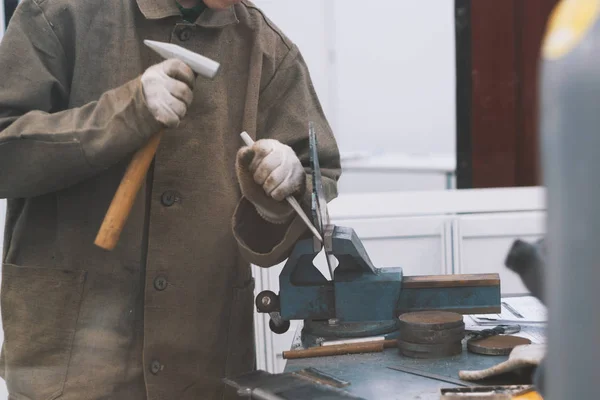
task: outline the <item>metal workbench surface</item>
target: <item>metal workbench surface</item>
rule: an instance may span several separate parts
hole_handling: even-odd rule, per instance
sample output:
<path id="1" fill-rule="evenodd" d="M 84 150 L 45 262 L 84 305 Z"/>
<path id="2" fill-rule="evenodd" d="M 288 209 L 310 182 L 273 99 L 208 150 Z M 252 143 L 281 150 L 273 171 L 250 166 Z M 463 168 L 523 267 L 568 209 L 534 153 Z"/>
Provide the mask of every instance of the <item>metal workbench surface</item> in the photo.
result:
<path id="1" fill-rule="evenodd" d="M 377 353 L 288 360 L 285 372 L 290 372 L 311 367 L 351 383 L 343 389 L 351 394 L 371 400 L 403 399 L 440 400 L 440 388 L 451 388 L 459 386 L 451 383 L 442 382 L 390 369 L 387 367 L 402 366 L 452 378 L 458 380 L 458 370 L 478 370 L 488 368 L 506 360 L 508 356 L 485 356 L 468 353 L 463 340 L 463 353 L 457 356 L 434 360 L 420 359 L 414 359 L 402 356 L 396 348 L 385 349 L 383 353 Z"/>

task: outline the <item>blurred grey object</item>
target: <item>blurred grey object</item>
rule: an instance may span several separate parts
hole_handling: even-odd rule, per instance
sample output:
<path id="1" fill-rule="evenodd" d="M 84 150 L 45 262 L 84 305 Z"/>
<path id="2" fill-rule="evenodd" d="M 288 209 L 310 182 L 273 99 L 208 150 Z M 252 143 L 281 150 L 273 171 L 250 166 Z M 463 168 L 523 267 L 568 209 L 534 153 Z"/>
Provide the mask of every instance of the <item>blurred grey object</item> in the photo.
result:
<path id="1" fill-rule="evenodd" d="M 546 305 L 544 295 L 545 275 L 545 269 L 547 253 L 546 243 L 546 239 L 541 239 L 536 242 L 530 243 L 520 240 L 516 240 L 509 251 L 505 261 L 506 267 L 518 274 L 526 287 L 533 295 Z M 540 394 L 544 396 L 545 392 L 544 375 L 544 359 L 542 359 L 535 371 L 533 377 L 533 383 Z"/>
<path id="2" fill-rule="evenodd" d="M 530 243 L 520 240 L 516 240 L 513 244 L 506 258 L 505 263 L 506 267 L 518 274 L 526 287 L 535 297 L 545 304 L 544 293 L 544 269 L 546 258 L 546 252 L 545 239 L 541 239 L 534 243 Z"/>

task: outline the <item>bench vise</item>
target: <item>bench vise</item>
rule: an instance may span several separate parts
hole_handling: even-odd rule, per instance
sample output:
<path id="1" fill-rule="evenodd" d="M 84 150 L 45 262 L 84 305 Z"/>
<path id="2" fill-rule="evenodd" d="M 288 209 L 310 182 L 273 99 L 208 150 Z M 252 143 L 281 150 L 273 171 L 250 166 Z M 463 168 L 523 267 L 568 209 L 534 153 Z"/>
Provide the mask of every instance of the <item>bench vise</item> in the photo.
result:
<path id="1" fill-rule="evenodd" d="M 407 312 L 431 310 L 445 310 L 465 314 L 500 313 L 500 279 L 498 274 L 419 276 L 403 276 L 402 268 L 376 268 L 371 261 L 362 243 L 352 228 L 337 226 L 330 223 L 323 191 L 317 149 L 316 137 L 312 123 L 309 130 L 311 162 L 313 179 L 312 208 L 313 220 L 323 239 L 323 243 L 314 238 L 301 240 L 296 244 L 279 277 L 280 289 L 279 296 L 271 291 L 263 291 L 257 295 L 256 304 L 258 312 L 270 314 L 270 330 L 281 335 L 289 329 L 291 320 L 303 320 L 302 341 L 305 347 L 319 346 L 322 341 L 381 336 L 392 339 L 398 335 L 398 315 Z M 314 260 L 323 249 L 332 278 L 328 280 L 314 264 Z"/>

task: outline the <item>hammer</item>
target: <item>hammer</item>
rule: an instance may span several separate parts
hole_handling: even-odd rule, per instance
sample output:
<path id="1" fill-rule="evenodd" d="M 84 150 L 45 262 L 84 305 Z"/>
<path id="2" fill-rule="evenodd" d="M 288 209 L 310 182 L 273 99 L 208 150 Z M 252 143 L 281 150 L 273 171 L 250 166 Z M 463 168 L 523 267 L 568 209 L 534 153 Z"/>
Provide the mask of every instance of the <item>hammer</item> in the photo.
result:
<path id="1" fill-rule="evenodd" d="M 124 175 L 111 203 L 95 240 L 95 245 L 106 250 L 112 250 L 116 245 L 124 225 L 127 219 L 136 197 L 140 189 L 164 132 L 162 130 L 152 136 L 146 145 L 135 153 Z M 206 57 L 183 48 L 174 44 L 145 40 L 144 44 L 152 49 L 165 59 L 176 58 L 184 62 L 196 73 L 212 80 L 219 70 L 220 64 Z"/>

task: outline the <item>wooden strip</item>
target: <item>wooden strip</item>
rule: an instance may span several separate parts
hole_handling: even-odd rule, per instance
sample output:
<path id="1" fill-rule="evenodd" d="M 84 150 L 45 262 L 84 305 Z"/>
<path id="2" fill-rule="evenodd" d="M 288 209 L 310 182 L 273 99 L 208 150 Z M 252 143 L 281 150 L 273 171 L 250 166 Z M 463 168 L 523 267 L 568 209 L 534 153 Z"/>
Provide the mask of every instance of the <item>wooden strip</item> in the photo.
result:
<path id="1" fill-rule="evenodd" d="M 466 274 L 444 275 L 412 276 L 403 277 L 402 285 L 404 289 L 421 288 L 438 288 L 463 287 L 500 286 L 500 279 L 499 274 L 495 273 L 493 274 Z"/>
<path id="2" fill-rule="evenodd" d="M 316 347 L 307 349 L 299 350 L 284 351 L 282 355 L 284 359 L 293 359 L 308 358 L 332 356 L 340 355 L 378 352 L 382 352 L 384 348 L 384 341 L 380 341 L 348 344 L 343 345 L 327 346 Z"/>

